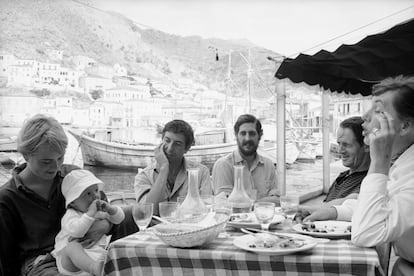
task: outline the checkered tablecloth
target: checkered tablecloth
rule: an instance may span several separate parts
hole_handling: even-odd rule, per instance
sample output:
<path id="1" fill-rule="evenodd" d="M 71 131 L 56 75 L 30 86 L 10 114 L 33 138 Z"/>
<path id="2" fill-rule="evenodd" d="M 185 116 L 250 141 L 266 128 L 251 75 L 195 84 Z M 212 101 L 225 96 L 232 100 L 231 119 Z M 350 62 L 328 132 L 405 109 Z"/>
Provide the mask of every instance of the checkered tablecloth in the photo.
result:
<path id="1" fill-rule="evenodd" d="M 187 249 L 174 248 L 164 244 L 161 240 L 151 234 L 137 233 L 114 242 L 110 245 L 104 268 L 104 274 L 112 276 L 129 275 L 214 275 L 337 275 L 382 275 L 376 249 L 355 247 L 349 240 L 333 240 L 328 243 L 320 244 L 308 251 L 292 255 L 276 256 L 259 255 L 239 249 L 233 245 L 233 237 L 218 238 L 213 242 L 201 248 Z"/>

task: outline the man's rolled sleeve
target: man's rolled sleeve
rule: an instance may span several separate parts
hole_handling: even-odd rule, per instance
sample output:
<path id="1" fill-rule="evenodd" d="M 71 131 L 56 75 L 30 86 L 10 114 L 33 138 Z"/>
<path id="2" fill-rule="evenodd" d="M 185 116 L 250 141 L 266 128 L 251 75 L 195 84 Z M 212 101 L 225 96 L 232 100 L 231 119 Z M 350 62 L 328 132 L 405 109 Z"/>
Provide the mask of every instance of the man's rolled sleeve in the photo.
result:
<path id="1" fill-rule="evenodd" d="M 356 208 L 357 200 L 355 199 L 347 199 L 341 204 L 343 205 L 338 205 L 332 206 L 336 209 L 337 213 L 337 218 L 335 219 L 342 221 L 351 221 L 354 212 L 355 206 Z"/>

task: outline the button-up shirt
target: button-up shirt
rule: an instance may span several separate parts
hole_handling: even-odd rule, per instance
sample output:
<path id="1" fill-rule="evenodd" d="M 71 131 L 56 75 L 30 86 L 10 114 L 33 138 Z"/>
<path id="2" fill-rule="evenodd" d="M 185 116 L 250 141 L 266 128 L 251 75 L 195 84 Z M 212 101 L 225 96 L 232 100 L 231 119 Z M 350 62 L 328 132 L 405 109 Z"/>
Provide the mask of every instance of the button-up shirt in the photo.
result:
<path id="1" fill-rule="evenodd" d="M 189 160 L 184 158 L 181 168 L 175 180 L 172 190 L 170 188 L 168 184 L 164 185 L 163 193 L 161 201 L 177 201 L 178 197 L 183 197 L 187 195 L 188 187 L 188 175 L 187 168 L 199 168 L 198 181 L 198 185 L 201 195 L 208 194 L 212 194 L 211 181 L 209 170 L 206 166 Z M 156 180 L 159 174 L 160 170 L 159 164 L 155 163 L 145 168 L 136 175 L 134 185 L 135 193 L 138 201 L 146 201 L 146 194 L 150 191 Z"/>
<path id="2" fill-rule="evenodd" d="M 213 168 L 213 175 L 212 173 L 213 180 L 214 194 L 218 195 L 222 193 L 228 195 L 232 192 L 234 185 L 234 165 L 244 165 L 243 172 L 243 184 L 247 193 L 251 196 L 255 189 L 257 193 L 256 199 L 260 199 L 264 197 L 273 196 L 277 195 L 278 191 L 276 181 L 276 170 L 275 166 L 271 160 L 261 155 L 257 154 L 252 166 L 248 169 L 247 161 L 242 158 L 237 148 L 235 151 L 217 160 Z"/>
<path id="3" fill-rule="evenodd" d="M 377 173 L 368 174 L 362 182 L 358 200 L 352 199 L 346 200 L 341 206 L 335 206 L 339 220 L 352 220 L 352 241 L 361 246 L 372 246 L 388 242 L 392 242 L 397 255 L 410 262 L 414 262 L 414 249 L 413 245 L 414 237 L 414 214 L 413 210 L 414 206 L 414 145 L 411 145 L 395 162 L 391 167 L 388 175 Z"/>

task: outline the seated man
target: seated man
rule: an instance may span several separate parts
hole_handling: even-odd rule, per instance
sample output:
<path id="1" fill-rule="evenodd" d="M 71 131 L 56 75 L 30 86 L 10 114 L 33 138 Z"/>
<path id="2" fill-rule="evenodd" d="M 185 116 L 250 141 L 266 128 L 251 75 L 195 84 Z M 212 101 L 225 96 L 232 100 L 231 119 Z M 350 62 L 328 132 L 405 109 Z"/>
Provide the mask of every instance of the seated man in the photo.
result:
<path id="1" fill-rule="evenodd" d="M 134 185 L 136 196 L 138 201 L 152 202 L 154 205 L 154 214 L 158 215 L 158 203 L 165 201 L 177 201 L 178 197 L 187 195 L 188 185 L 188 175 L 187 168 L 199 168 L 198 182 L 201 194 L 212 194 L 209 170 L 206 166 L 187 160 L 184 155 L 194 143 L 194 135 L 192 127 L 186 122 L 182 120 L 174 120 L 167 123 L 162 130 L 162 142 L 155 150 L 155 163 L 147 167 L 137 174 Z"/>
<path id="2" fill-rule="evenodd" d="M 243 183 L 246 191 L 250 196 L 254 189 L 257 193 L 256 198 L 257 201 L 266 201 L 279 203 L 279 199 L 277 192 L 275 166 L 271 160 L 257 153 L 257 149 L 261 138 L 263 134 L 262 126 L 259 120 L 250 114 L 240 115 L 234 126 L 234 133 L 236 137 L 238 148 L 231 153 L 217 160 L 214 165 L 212 174 L 214 190 L 214 194 L 220 196 L 227 196 L 232 192 L 234 184 L 234 165 L 239 164 L 244 165 Z"/>
<path id="3" fill-rule="evenodd" d="M 414 77 L 400 77 L 385 79 L 380 83 L 373 86 L 373 104 L 371 109 L 364 117 L 364 142 L 370 146 L 371 163 L 367 175 L 362 182 L 358 200 L 352 199 L 346 200 L 342 205 L 318 209 L 303 220 L 307 221 L 336 219 L 352 221 L 352 240 L 356 245 L 371 247 L 389 242 L 393 244 L 396 255 L 400 256 L 393 268 L 393 275 L 414 275 L 414 249 L 412 245 L 414 238 L 414 200 L 414 111 L 412 107 L 414 102 Z"/>
<path id="4" fill-rule="evenodd" d="M 337 142 L 339 146 L 339 151 L 343 166 L 350 168 L 349 169 L 341 173 L 335 180 L 331 186 L 324 200 L 324 206 L 331 206 L 336 204 L 340 204 L 347 199 L 353 198 L 357 198 L 362 180 L 366 176 L 370 162 L 369 151 L 369 147 L 364 144 L 362 132 L 363 132 L 362 126 L 363 122 L 362 117 L 351 117 L 341 122 L 341 123 L 337 132 Z M 302 206 L 300 210 L 316 209 L 314 207 Z M 316 208 L 322 207 L 321 205 Z"/>

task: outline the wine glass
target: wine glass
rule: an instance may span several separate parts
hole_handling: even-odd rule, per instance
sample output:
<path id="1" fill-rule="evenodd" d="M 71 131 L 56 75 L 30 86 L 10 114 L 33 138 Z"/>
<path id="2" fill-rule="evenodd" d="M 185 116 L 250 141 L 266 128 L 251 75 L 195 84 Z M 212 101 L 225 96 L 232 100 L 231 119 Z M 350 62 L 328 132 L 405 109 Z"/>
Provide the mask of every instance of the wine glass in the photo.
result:
<path id="1" fill-rule="evenodd" d="M 258 221 L 261 225 L 262 230 L 267 230 L 269 229 L 269 225 L 273 219 L 275 212 L 275 204 L 271 202 L 257 202 L 255 203 L 254 204 L 254 213 Z"/>
<path id="2" fill-rule="evenodd" d="M 149 224 L 152 218 L 153 212 L 153 203 L 146 203 L 138 202 L 133 205 L 132 213 L 134 220 L 136 224 L 139 228 L 140 230 L 145 231 Z"/>

